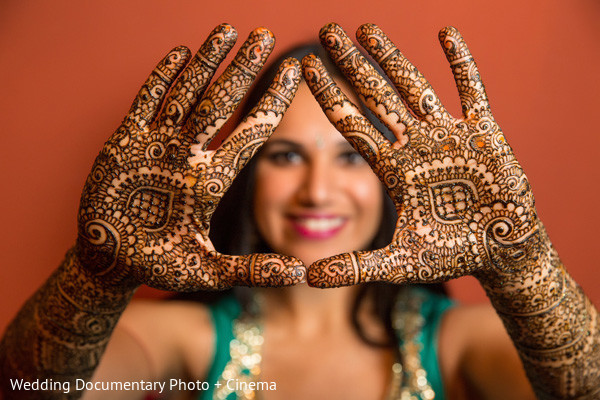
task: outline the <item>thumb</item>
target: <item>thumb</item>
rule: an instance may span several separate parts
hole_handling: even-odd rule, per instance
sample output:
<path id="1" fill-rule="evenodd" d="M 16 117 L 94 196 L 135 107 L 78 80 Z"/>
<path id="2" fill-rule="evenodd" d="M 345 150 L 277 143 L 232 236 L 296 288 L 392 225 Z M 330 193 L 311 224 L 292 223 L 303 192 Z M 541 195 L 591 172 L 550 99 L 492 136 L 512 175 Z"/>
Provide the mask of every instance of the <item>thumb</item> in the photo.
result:
<path id="1" fill-rule="evenodd" d="M 310 266 L 308 271 L 307 281 L 310 286 L 325 288 L 354 285 L 359 283 L 371 281 L 390 281 L 396 283 L 400 283 L 407 280 L 407 276 L 404 272 L 408 272 L 408 268 L 403 268 L 406 262 L 399 252 L 395 251 L 391 245 L 381 249 L 370 251 L 359 251 L 341 254 L 317 261 Z"/>
<path id="2" fill-rule="evenodd" d="M 224 270 L 222 275 L 221 285 L 236 286 L 280 287 L 294 285 L 305 281 L 306 273 L 306 268 L 302 262 L 295 258 L 278 254 L 262 253 L 249 254 L 251 255 L 235 256 L 217 254 L 219 264 Z"/>

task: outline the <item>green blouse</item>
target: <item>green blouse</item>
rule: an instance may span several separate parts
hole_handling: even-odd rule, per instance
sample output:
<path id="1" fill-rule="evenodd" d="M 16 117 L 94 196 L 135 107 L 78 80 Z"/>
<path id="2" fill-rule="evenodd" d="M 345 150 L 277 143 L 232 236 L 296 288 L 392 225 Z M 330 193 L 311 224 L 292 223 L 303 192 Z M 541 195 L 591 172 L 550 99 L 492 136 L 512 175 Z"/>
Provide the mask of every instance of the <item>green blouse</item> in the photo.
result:
<path id="1" fill-rule="evenodd" d="M 410 399 L 421 400 L 445 400 L 444 389 L 437 356 L 439 327 L 444 313 L 456 303 L 442 295 L 420 288 L 410 288 L 399 298 L 394 317 L 394 327 L 398 333 L 400 350 L 403 356 L 402 372 L 399 372 L 401 383 L 399 390 L 409 391 Z M 234 343 L 239 347 L 234 331 L 236 322 L 242 313 L 241 304 L 232 296 L 228 296 L 210 306 L 215 332 L 216 341 L 213 361 L 206 378 L 209 389 L 200 393 L 199 400 L 212 400 L 215 395 L 216 383 L 223 379 L 224 370 L 232 363 L 232 356 L 235 352 Z M 238 398 L 234 392 L 216 397 L 230 400 Z M 249 373 L 248 369 L 238 368 L 243 373 Z"/>

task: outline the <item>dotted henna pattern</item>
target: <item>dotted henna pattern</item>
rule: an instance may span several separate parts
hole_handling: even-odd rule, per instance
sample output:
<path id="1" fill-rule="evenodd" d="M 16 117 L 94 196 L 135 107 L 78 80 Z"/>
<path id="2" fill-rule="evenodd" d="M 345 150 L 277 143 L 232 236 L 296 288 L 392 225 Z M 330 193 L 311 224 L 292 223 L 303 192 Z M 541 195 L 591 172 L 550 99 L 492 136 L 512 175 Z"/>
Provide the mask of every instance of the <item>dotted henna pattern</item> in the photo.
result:
<path id="1" fill-rule="evenodd" d="M 7 398 L 27 396 L 26 392 L 10 391 L 9 378 L 71 381 L 72 392 L 28 392 L 35 398 L 75 398 L 82 394 L 74 389 L 75 378 L 89 379 L 101 356 L 116 323 L 136 287 L 143 283 L 158 288 L 179 291 L 228 288 L 235 285 L 278 286 L 296 284 L 304 279 L 305 269 L 299 260 L 275 254 L 254 254 L 246 256 L 229 256 L 216 252 L 208 237 L 212 213 L 238 173 L 273 132 L 296 92 L 300 76 L 300 63 L 294 59 L 284 60 L 270 87 L 259 102 L 220 147 L 208 150 L 208 144 L 237 107 L 251 83 L 273 49 L 274 37 L 268 29 L 260 28 L 253 31 L 222 75 L 209 85 L 214 72 L 236 42 L 237 34 L 231 25 L 223 24 L 215 28 L 193 58 L 186 47 L 176 47 L 158 64 L 138 94 L 122 124 L 108 140 L 95 161 L 82 193 L 78 218 L 78 237 L 75 247 L 68 252 L 64 263 L 24 307 L 8 329 L 0 347 L 1 386 Z"/>
<path id="2" fill-rule="evenodd" d="M 597 398 L 600 394 L 600 344 L 598 340 L 598 313 L 564 269 L 537 216 L 529 182 L 490 111 L 487 96 L 476 65 L 460 33 L 453 27 L 442 28 L 439 39 L 451 67 L 460 97 L 463 115 L 456 119 L 448 113 L 426 79 L 376 25 L 366 23 L 357 30 L 357 39 L 383 69 L 391 84 L 365 59 L 338 24 L 328 24 L 320 32 L 321 41 L 331 57 L 349 79 L 362 100 L 399 139 L 393 144 L 377 131 L 335 84 L 317 57 L 308 55 L 303 61 L 304 76 L 315 97 L 332 123 L 363 156 L 383 183 L 396 206 L 399 217 L 392 243 L 383 249 L 347 253 L 318 261 L 309 267 L 308 281 L 312 286 L 331 287 L 376 280 L 429 283 L 471 274 L 479 279 L 502 318 L 520 353 L 531 381 L 540 398 Z"/>
<path id="3" fill-rule="evenodd" d="M 87 266 L 91 259 L 100 261 L 90 266 L 95 274 L 116 283 L 133 276 L 136 282 L 171 290 L 192 290 L 228 287 L 232 285 L 290 284 L 298 281 L 295 268 L 300 262 L 277 256 L 233 257 L 220 255 L 214 251 L 208 237 L 210 219 L 219 201 L 241 168 L 272 132 L 294 93 L 298 73 L 293 62 L 285 63 L 274 86 L 229 139 L 216 150 L 207 150 L 208 144 L 235 109 L 273 48 L 274 38 L 268 30 L 261 28 L 253 31 L 224 73 L 206 90 L 212 74 L 233 45 L 235 32 L 229 25 L 222 25 L 215 30 L 183 72 L 166 99 L 163 113 L 159 115 L 161 101 L 164 96 L 185 64 L 188 50 L 176 49 L 158 66 L 142 90 L 128 116 L 98 157 L 84 189 L 79 217 L 78 258 Z M 263 275 L 265 265 L 268 271 L 275 269 L 278 273 Z"/>

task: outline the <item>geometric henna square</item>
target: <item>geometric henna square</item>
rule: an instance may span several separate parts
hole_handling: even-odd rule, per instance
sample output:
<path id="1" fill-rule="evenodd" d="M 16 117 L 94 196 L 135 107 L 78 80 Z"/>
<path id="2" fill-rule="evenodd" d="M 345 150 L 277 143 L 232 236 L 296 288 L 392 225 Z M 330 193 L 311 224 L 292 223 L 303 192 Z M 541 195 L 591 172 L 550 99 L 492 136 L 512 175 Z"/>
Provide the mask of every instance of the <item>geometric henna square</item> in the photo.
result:
<path id="1" fill-rule="evenodd" d="M 434 184 L 429 185 L 429 190 L 432 201 L 431 204 L 434 217 L 440 222 L 447 224 L 452 224 L 461 222 L 466 215 L 468 209 L 472 207 L 477 200 L 476 190 L 472 182 L 465 180 L 460 180 L 456 180 L 439 182 Z"/>
<path id="2" fill-rule="evenodd" d="M 133 215 L 141 220 L 144 228 L 151 230 L 158 230 L 164 227 L 168 222 L 172 208 L 173 194 L 169 191 L 152 187 L 140 187 L 133 191 L 129 198 L 127 206 L 131 211 Z"/>

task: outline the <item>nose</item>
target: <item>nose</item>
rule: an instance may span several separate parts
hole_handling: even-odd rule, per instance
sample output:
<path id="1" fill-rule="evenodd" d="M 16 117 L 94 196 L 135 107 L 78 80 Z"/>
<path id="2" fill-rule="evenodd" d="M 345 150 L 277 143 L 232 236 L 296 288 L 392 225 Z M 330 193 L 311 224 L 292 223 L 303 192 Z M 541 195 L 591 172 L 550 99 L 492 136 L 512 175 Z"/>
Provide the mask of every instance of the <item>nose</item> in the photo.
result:
<path id="1" fill-rule="evenodd" d="M 318 157 L 306 164 L 302 183 L 298 193 L 299 199 L 302 204 L 308 206 L 319 206 L 327 204 L 330 199 L 334 189 L 334 170 L 333 166 L 328 164 L 324 158 Z"/>

